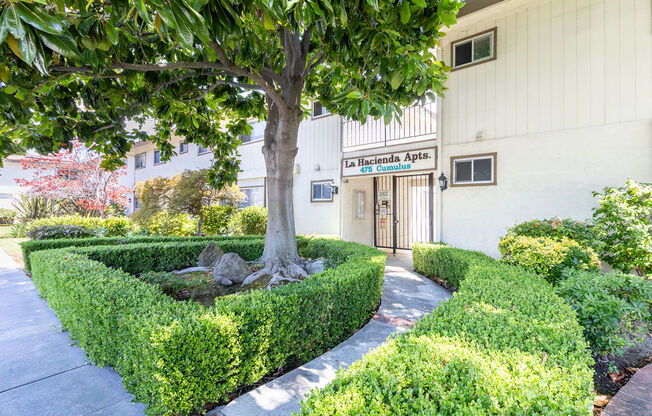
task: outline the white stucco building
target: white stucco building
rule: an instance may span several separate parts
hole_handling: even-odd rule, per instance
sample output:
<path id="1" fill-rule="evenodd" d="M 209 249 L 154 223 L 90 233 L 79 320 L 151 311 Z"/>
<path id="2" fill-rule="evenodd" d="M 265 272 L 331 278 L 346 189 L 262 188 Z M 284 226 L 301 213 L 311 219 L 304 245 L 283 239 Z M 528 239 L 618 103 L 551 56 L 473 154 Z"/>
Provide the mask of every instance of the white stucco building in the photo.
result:
<path id="1" fill-rule="evenodd" d="M 587 219 L 595 202 L 591 192 L 623 184 L 626 178 L 652 183 L 652 8 L 649 0 L 470 0 L 444 39 L 439 53 L 451 68 L 445 99 L 406 109 L 402 124 L 371 121 L 363 125 L 324 113 L 318 104 L 315 114 L 301 124 L 294 180 L 295 221 L 298 233 L 340 234 L 344 239 L 404 250 L 415 241 L 441 241 L 464 248 L 480 250 L 495 256 L 499 237 L 513 224 L 535 218 L 558 216 Z M 147 142 L 135 145 L 128 157 L 128 186 L 154 176 L 171 176 L 182 170 L 210 167 L 212 155 L 192 145 L 168 162 L 157 163 L 155 146 Z M 261 152 L 263 123 L 256 123 L 251 139 L 238 148 L 242 161 L 238 184 L 249 195 L 251 204 L 265 205 L 265 168 Z M 448 180 L 448 188 L 442 191 L 436 179 L 443 174 Z"/>

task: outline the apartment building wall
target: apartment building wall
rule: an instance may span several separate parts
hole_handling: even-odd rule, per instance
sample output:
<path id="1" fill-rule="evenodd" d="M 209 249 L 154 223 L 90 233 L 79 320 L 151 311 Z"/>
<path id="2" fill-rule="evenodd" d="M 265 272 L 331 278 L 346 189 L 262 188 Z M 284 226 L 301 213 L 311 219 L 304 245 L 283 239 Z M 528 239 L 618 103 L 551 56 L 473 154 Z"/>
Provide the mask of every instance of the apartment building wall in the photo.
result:
<path id="1" fill-rule="evenodd" d="M 595 201 L 591 193 L 604 187 L 622 185 L 627 177 L 642 181 L 652 181 L 652 50 L 651 4 L 648 0 L 577 0 L 529 1 L 511 0 L 463 17 L 448 32 L 442 45 L 442 55 L 449 63 L 451 58 L 451 42 L 496 27 L 496 60 L 453 71 L 449 74 L 447 94 L 441 105 L 442 171 L 451 179 L 450 157 L 497 152 L 497 183 L 493 186 L 451 187 L 442 193 L 441 239 L 450 244 L 498 255 L 497 245 L 499 237 L 514 223 L 538 217 L 562 216 L 583 219 L 590 217 Z"/>

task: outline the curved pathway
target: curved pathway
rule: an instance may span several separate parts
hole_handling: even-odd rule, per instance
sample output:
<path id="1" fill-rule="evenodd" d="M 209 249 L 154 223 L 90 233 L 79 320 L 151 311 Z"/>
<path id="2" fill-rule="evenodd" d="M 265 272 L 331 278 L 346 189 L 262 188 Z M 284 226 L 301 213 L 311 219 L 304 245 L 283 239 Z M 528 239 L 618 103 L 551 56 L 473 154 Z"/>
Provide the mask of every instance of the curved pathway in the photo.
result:
<path id="1" fill-rule="evenodd" d="M 86 362 L 85 354 L 80 348 L 73 345 L 67 333 L 61 331 L 61 325 L 55 314 L 40 297 L 32 282 L 8 255 L 0 248 L 0 416 L 98 416 L 102 415 L 143 416 L 145 405 L 132 402 L 133 397 L 124 390 L 119 375 L 109 367 L 99 368 Z M 388 254 L 381 307 L 371 321 L 351 337 L 330 351 L 302 366 L 234 400 L 227 405 L 209 412 L 214 416 L 259 415 L 284 416 L 300 409 L 300 402 L 311 389 L 327 385 L 335 376 L 338 369 L 347 367 L 371 350 L 383 343 L 391 334 L 404 331 L 450 296 L 449 292 L 427 279 L 411 271 L 411 257 L 409 253 L 396 255 Z"/>
<path id="2" fill-rule="evenodd" d="M 302 366 L 237 398 L 225 406 L 213 410 L 207 415 L 216 416 L 287 416 L 300 409 L 300 402 L 311 389 L 318 387 L 323 387 L 333 380 L 338 369 L 347 367 L 384 342 L 391 334 L 407 330 L 416 320 L 429 313 L 441 302 L 450 297 L 450 293 L 425 277 L 411 271 L 412 267 L 411 253 L 403 253 L 395 255 L 388 253 L 381 307 L 371 321 L 351 337 L 330 351 Z"/>

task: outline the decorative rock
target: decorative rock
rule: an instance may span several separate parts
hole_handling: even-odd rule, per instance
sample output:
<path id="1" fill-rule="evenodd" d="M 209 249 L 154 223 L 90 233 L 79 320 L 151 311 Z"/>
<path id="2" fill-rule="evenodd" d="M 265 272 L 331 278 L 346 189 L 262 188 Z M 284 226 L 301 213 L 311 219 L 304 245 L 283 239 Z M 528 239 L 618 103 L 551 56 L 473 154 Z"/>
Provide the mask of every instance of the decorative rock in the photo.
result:
<path id="1" fill-rule="evenodd" d="M 182 274 L 194 272 L 208 272 L 213 268 L 209 267 L 191 267 L 185 269 L 172 271 L 174 272 L 172 273 L 178 274 Z"/>
<path id="2" fill-rule="evenodd" d="M 210 242 L 202 252 L 199 256 L 198 262 L 198 266 L 202 267 L 206 267 L 213 268 L 220 259 L 224 254 L 223 250 L 213 242 Z"/>
<path id="3" fill-rule="evenodd" d="M 305 268 L 306 272 L 310 275 L 312 274 L 319 273 L 325 270 L 324 259 L 320 258 L 310 261 L 307 262 Z"/>
<path id="4" fill-rule="evenodd" d="M 252 272 L 252 271 L 248 264 L 236 253 L 225 253 L 215 265 L 213 272 L 214 280 L 219 283 L 219 279 L 225 278 L 234 283 L 242 283 Z"/>
<path id="5" fill-rule="evenodd" d="M 216 283 L 227 286 L 229 286 L 233 285 L 233 282 L 229 279 L 224 276 L 214 276 L 215 282 Z"/>

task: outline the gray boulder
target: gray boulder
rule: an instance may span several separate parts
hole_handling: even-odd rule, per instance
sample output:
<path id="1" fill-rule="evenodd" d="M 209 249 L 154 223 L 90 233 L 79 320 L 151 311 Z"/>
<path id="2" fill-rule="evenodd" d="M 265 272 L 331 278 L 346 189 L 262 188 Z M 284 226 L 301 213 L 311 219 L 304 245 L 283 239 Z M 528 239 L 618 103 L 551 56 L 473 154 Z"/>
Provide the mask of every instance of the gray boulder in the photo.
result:
<path id="1" fill-rule="evenodd" d="M 214 280 L 219 283 L 219 280 L 226 278 L 227 279 L 234 283 L 240 283 L 244 281 L 246 277 L 253 273 L 248 264 L 236 253 L 225 253 L 215 265 L 213 272 Z"/>
<path id="2" fill-rule="evenodd" d="M 198 267 L 206 267 L 213 268 L 220 259 L 224 254 L 221 248 L 214 243 L 215 242 L 210 242 L 202 252 L 199 256 L 198 263 Z"/>
<path id="3" fill-rule="evenodd" d="M 223 276 L 214 276 L 215 282 L 215 283 L 227 286 L 229 286 L 233 285 L 233 282 L 229 279 Z"/>
<path id="4" fill-rule="evenodd" d="M 319 273 L 325 270 L 324 259 L 320 258 L 313 260 L 307 262 L 305 268 L 306 272 L 310 275 L 312 274 Z"/>

